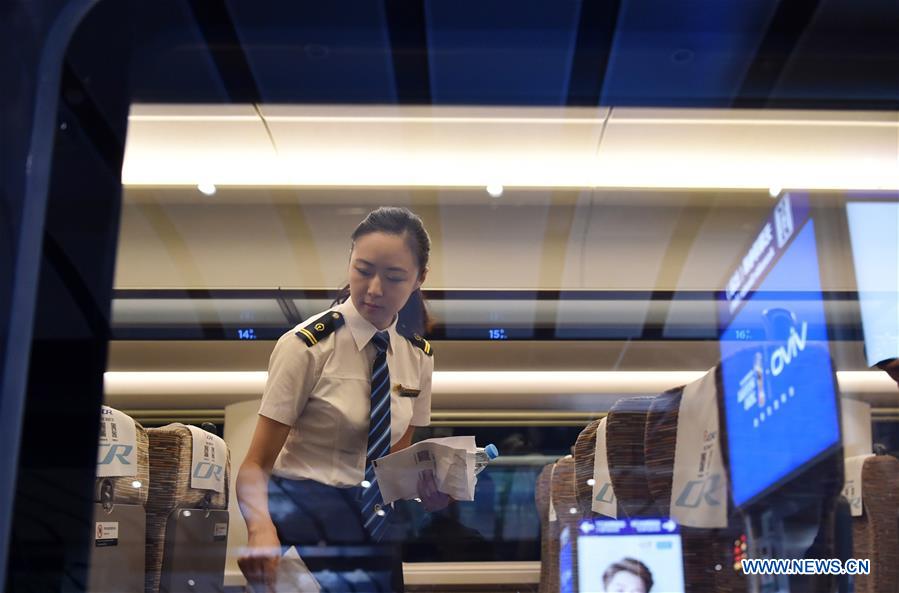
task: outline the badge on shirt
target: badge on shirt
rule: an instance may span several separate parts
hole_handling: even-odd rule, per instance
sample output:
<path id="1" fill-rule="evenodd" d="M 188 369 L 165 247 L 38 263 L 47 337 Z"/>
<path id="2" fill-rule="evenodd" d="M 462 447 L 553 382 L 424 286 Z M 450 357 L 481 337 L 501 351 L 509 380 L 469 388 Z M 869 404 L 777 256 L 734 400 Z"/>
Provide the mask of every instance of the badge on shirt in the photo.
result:
<path id="1" fill-rule="evenodd" d="M 420 390 L 406 387 L 398 383 L 394 388 L 398 393 L 400 397 L 417 398 L 420 394 Z"/>

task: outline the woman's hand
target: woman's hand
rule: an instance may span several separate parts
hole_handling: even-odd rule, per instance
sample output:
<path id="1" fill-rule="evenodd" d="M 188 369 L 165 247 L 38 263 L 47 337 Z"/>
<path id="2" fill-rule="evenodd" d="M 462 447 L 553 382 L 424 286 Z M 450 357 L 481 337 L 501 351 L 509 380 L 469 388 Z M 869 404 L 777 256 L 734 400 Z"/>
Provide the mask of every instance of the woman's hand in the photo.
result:
<path id="1" fill-rule="evenodd" d="M 238 560 L 238 564 L 254 593 L 265 593 L 274 592 L 276 571 L 281 557 L 281 545 L 273 524 L 270 529 L 267 528 L 249 535 L 247 546 Z"/>
<path id="2" fill-rule="evenodd" d="M 436 481 L 432 471 L 419 472 L 418 485 L 417 483 L 419 497 L 426 511 L 431 512 L 441 510 L 447 507 L 453 500 L 450 496 L 438 491 Z"/>
<path id="3" fill-rule="evenodd" d="M 238 473 L 236 492 L 240 508 L 248 527 L 248 544 L 238 560 L 238 564 L 255 593 L 267 593 L 274 591 L 275 573 L 281 557 L 281 544 L 268 509 L 268 482 L 274 462 L 283 447 L 291 427 L 259 415 L 252 442 Z"/>

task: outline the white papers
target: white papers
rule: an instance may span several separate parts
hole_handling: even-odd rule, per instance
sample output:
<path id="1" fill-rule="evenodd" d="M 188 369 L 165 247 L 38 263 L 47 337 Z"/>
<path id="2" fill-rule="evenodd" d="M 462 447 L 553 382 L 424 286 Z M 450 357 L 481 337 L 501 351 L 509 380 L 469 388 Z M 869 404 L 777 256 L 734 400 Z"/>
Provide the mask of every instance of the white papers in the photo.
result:
<path id="1" fill-rule="evenodd" d="M 137 476 L 137 450 L 136 427 L 134 420 L 126 414 L 104 405 L 101 408 L 100 433 L 98 453 L 97 477 Z"/>
<path id="2" fill-rule="evenodd" d="M 844 485 L 842 493 L 850 505 L 850 515 L 856 517 L 863 515 L 863 501 L 862 476 L 863 466 L 866 459 L 875 456 L 872 454 L 861 454 L 844 459 Z"/>
<path id="3" fill-rule="evenodd" d="M 841 411 L 841 423 L 844 459 L 856 456 L 869 454 L 873 453 L 872 419 L 871 404 L 862 401 L 842 397 L 840 401 Z"/>
<path id="4" fill-rule="evenodd" d="M 862 473 L 865 460 L 872 455 L 873 444 L 870 404 L 860 401 L 841 397 L 841 421 L 843 437 L 844 465 L 844 485 L 842 493 L 850 505 L 851 516 L 856 517 L 863 515 L 863 508 Z"/>
<path id="5" fill-rule="evenodd" d="M 670 517 L 679 523 L 690 527 L 719 528 L 726 527 L 728 498 L 727 477 L 723 466 L 719 430 L 718 405 L 715 368 L 699 379 L 685 386 L 679 407 L 670 510 Z"/>
<path id="6" fill-rule="evenodd" d="M 225 465 L 227 458 L 227 446 L 221 438 L 196 426 L 187 426 L 192 435 L 191 488 L 212 490 L 219 493 L 224 492 L 225 484 Z"/>
<path id="7" fill-rule="evenodd" d="M 320 593 L 321 586 L 300 556 L 294 546 L 290 546 L 280 559 L 276 568 L 273 589 L 274 593 Z M 247 581 L 246 593 L 266 593 L 272 589 L 258 583 L 252 583 Z"/>
<path id="8" fill-rule="evenodd" d="M 477 480 L 474 473 L 476 444 L 473 436 L 463 436 L 424 440 L 400 451 L 381 458 L 374 462 L 374 468 L 382 496 L 386 505 L 397 500 L 411 500 L 418 497 L 418 480 L 422 473 L 433 472 L 438 490 L 459 501 L 470 501 L 474 499 L 474 491 Z"/>
<path id="9" fill-rule="evenodd" d="M 291 546 L 281 559 L 278 565 L 276 573 L 275 588 L 275 593 L 319 593 L 322 589 L 299 555 L 295 547 Z"/>
<path id="10" fill-rule="evenodd" d="M 552 497 L 554 472 L 556 465 L 555 462 L 551 468 L 550 472 L 549 487 L 549 497 L 548 522 L 554 522 L 558 520 L 557 514 L 555 510 L 553 496 Z"/>
<path id="11" fill-rule="evenodd" d="M 617 501 L 612 484 L 607 456 L 606 433 L 607 417 L 603 417 L 598 425 L 596 432 L 596 445 L 594 455 L 593 487 L 591 509 L 595 512 L 617 520 Z"/>

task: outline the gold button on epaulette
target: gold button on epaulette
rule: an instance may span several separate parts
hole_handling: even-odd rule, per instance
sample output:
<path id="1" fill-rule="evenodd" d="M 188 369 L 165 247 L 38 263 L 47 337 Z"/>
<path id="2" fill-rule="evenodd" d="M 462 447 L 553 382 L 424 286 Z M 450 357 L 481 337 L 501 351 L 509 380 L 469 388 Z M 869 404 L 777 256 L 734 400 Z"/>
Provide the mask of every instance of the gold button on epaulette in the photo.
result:
<path id="1" fill-rule="evenodd" d="M 329 314 L 325 314 L 317 318 L 314 322 L 299 329 L 296 333 L 309 347 L 313 346 L 328 336 L 335 331 L 345 323 L 342 315 L 338 312 L 332 312 Z"/>

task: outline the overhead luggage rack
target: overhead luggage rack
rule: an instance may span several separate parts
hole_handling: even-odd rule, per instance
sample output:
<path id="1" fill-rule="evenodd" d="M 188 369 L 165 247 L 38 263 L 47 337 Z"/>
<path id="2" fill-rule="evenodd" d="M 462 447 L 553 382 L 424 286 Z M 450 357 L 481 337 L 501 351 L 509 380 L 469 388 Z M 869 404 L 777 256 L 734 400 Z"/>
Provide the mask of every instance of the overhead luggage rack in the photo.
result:
<path id="1" fill-rule="evenodd" d="M 500 341 L 531 340 L 665 340 L 688 341 L 717 340 L 719 300 L 714 291 L 530 290 L 477 290 L 432 290 L 423 292 L 435 325 L 428 334 L 431 339 Z M 287 330 L 330 306 L 337 291 L 326 289 L 121 289 L 115 291 L 113 303 L 113 340 L 217 340 L 230 341 L 275 340 Z M 842 339 L 860 339 L 857 292 L 833 291 L 825 294 L 825 305 L 847 321 L 839 328 Z M 801 308 L 803 293 L 770 294 L 772 300 L 788 300 Z"/>

